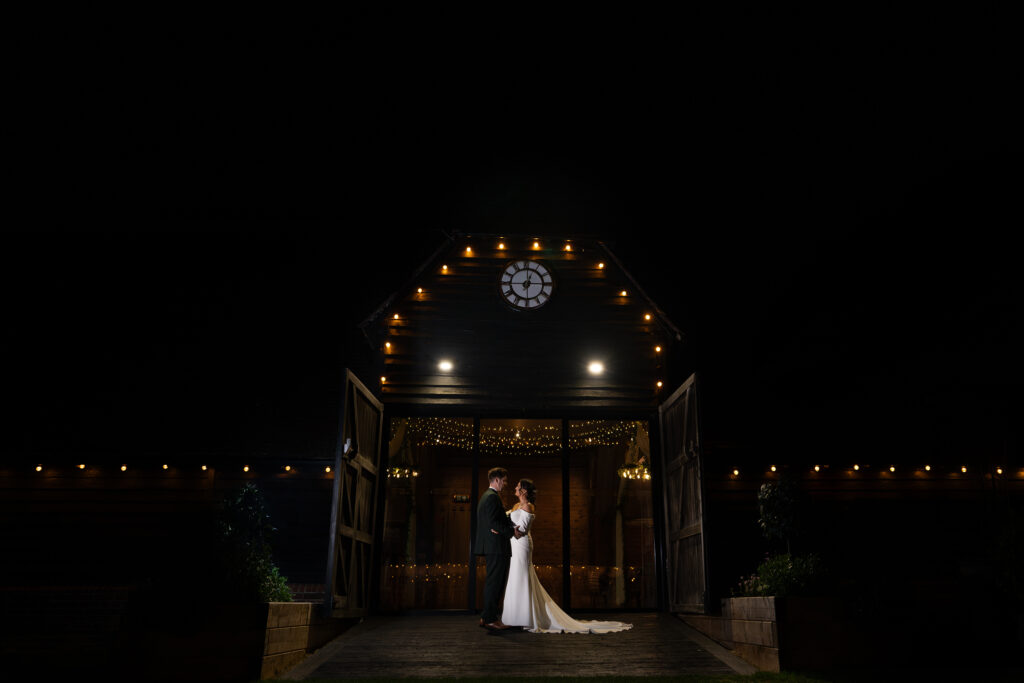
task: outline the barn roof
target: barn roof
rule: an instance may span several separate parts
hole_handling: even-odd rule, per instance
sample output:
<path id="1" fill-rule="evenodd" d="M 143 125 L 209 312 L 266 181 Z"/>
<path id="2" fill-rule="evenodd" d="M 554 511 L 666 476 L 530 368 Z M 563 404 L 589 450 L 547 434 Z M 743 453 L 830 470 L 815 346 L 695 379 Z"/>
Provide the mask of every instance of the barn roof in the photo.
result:
<path id="1" fill-rule="evenodd" d="M 683 334 L 602 241 L 593 238 L 452 233 L 418 269 L 359 326 L 377 354 L 376 368 L 380 374 L 379 394 L 389 405 L 428 410 L 464 410 L 521 413 L 555 411 L 586 412 L 588 408 L 643 410 L 656 406 L 671 349 L 684 341 Z M 510 272 L 539 266 L 535 281 L 537 299 L 519 299 L 510 289 Z M 604 372 L 591 372 L 593 363 L 604 364 Z"/>

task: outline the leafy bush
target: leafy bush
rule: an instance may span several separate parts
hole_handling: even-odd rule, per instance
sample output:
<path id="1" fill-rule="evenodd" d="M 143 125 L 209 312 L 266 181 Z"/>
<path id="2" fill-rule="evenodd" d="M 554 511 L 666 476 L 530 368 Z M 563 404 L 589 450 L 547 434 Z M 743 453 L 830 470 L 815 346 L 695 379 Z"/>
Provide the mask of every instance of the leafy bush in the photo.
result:
<path id="1" fill-rule="evenodd" d="M 246 483 L 243 487 L 227 496 L 223 502 L 218 519 L 219 553 L 223 596 L 230 601 L 247 602 L 292 601 L 292 596 L 285 579 L 272 560 L 269 539 L 276 529 L 271 525 L 262 492 L 252 483 Z"/>
<path id="2" fill-rule="evenodd" d="M 733 596 L 770 596 L 807 595 L 815 593 L 821 588 L 824 572 L 820 558 L 814 554 L 803 556 L 792 556 L 788 553 L 770 557 L 760 564 L 754 574 L 741 580 L 739 586 L 733 590 Z"/>

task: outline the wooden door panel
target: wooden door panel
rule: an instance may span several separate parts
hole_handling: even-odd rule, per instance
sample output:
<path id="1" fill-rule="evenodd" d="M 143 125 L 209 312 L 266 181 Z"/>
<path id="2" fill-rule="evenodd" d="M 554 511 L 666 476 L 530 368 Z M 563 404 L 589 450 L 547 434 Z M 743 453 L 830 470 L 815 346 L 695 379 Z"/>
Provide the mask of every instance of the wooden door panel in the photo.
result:
<path id="1" fill-rule="evenodd" d="M 343 399 L 339 444 L 335 458 L 335 476 L 324 612 L 333 616 L 364 616 L 369 614 L 373 553 L 376 536 L 376 514 L 378 497 L 381 493 L 381 440 L 383 424 L 383 406 L 351 372 L 346 370 L 346 383 Z"/>
<path id="2" fill-rule="evenodd" d="M 659 409 L 661 428 L 662 457 L 664 477 L 664 496 L 668 597 L 669 607 L 672 611 L 706 613 L 709 599 L 705 529 L 705 509 L 703 495 L 699 425 L 697 409 L 696 377 L 692 375 Z"/>

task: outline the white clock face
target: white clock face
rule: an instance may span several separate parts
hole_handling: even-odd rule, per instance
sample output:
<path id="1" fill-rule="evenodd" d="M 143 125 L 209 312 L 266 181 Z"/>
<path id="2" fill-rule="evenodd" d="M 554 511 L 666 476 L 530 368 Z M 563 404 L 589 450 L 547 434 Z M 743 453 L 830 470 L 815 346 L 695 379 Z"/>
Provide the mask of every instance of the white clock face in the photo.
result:
<path id="1" fill-rule="evenodd" d="M 501 296 L 510 304 L 521 309 L 531 309 L 539 307 L 546 303 L 550 298 L 554 287 L 554 283 L 552 275 L 548 268 L 539 262 L 530 260 L 521 260 L 510 263 L 504 270 L 501 277 L 500 288 Z"/>

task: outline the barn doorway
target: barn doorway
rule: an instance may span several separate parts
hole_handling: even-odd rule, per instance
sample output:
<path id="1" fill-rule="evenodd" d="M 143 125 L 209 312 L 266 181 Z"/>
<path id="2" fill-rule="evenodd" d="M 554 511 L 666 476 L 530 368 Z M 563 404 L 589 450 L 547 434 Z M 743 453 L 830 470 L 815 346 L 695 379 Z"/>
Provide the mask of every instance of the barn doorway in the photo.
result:
<path id="1" fill-rule="evenodd" d="M 478 609 L 482 603 L 484 561 L 471 555 L 476 501 L 487 485 L 486 473 L 491 467 L 502 466 L 510 471 L 510 483 L 502 495 L 507 510 L 515 504 L 514 483 L 523 477 L 533 479 L 538 491 L 534 529 L 534 566 L 545 589 L 567 609 L 588 610 L 657 608 L 657 577 L 655 558 L 655 532 L 647 421 L 628 420 L 496 419 L 464 417 L 397 417 L 390 420 L 389 457 L 381 557 L 380 610 L 386 612 Z"/>

